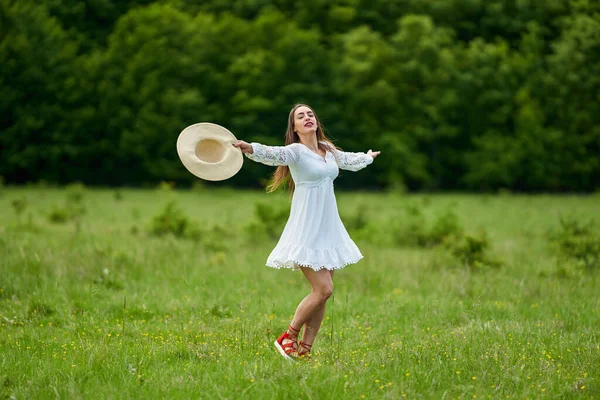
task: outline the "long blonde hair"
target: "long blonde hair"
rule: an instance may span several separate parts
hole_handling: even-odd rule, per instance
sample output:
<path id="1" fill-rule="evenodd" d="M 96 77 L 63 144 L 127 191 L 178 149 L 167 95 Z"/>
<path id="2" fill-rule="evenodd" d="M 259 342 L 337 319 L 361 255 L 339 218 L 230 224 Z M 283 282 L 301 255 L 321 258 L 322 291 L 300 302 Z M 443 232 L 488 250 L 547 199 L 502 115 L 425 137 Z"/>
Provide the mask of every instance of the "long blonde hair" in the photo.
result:
<path id="1" fill-rule="evenodd" d="M 316 136 L 319 149 L 326 150 L 339 150 L 324 133 L 324 129 L 317 115 L 310 106 L 303 104 L 296 104 L 291 110 L 289 114 L 287 129 L 285 135 L 285 146 L 294 143 L 299 143 L 300 139 L 298 135 L 294 130 L 294 118 L 295 112 L 299 107 L 304 106 L 310 108 L 313 112 L 317 125 Z M 271 192 L 275 191 L 280 185 L 287 183 L 290 194 L 293 193 L 295 186 L 291 176 L 290 171 L 288 166 L 279 166 L 273 174 L 270 184 L 267 186 L 266 191 Z"/>

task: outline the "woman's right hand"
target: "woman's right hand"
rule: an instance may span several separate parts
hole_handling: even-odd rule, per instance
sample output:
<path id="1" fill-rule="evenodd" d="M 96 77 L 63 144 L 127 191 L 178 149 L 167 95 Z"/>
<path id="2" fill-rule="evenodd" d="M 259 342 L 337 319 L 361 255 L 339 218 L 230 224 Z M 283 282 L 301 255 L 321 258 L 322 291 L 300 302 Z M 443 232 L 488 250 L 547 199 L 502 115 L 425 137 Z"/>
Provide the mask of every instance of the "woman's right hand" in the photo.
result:
<path id="1" fill-rule="evenodd" d="M 233 142 L 233 146 L 237 148 L 240 148 L 243 153 L 246 153 L 253 154 L 253 149 L 252 145 L 246 142 L 241 140 L 237 140 L 234 144 Z"/>

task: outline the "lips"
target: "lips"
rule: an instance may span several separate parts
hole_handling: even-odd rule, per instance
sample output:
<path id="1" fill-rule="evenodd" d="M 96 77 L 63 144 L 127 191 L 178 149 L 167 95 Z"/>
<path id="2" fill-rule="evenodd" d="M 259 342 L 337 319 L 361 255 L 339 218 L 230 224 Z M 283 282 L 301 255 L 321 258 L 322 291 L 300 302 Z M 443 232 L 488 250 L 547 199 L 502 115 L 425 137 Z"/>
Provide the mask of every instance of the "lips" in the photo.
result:
<path id="1" fill-rule="evenodd" d="M 307 122 L 304 126 L 306 127 L 311 126 L 313 126 L 313 123 L 311 122 Z"/>

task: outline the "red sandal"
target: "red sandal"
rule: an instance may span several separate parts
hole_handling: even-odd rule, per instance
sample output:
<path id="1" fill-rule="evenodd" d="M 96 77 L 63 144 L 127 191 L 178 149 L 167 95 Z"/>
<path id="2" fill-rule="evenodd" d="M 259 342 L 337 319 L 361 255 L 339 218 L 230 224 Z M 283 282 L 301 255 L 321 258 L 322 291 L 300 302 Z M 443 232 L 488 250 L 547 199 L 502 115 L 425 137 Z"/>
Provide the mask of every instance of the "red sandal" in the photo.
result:
<path id="1" fill-rule="evenodd" d="M 273 343 L 282 356 L 287 359 L 293 359 L 289 356 L 297 351 L 297 336 L 300 331 L 296 329 L 289 325 L 288 330 L 292 332 L 295 336 L 290 335 L 287 330 Z M 283 344 L 284 339 L 292 340 L 289 343 Z"/>
<path id="2" fill-rule="evenodd" d="M 312 350 L 312 345 L 306 343 L 302 341 L 300 341 L 299 346 L 298 357 L 303 357 L 310 358 L 311 348 Z M 300 348 L 301 348 L 307 351 L 304 351 L 300 352 Z"/>

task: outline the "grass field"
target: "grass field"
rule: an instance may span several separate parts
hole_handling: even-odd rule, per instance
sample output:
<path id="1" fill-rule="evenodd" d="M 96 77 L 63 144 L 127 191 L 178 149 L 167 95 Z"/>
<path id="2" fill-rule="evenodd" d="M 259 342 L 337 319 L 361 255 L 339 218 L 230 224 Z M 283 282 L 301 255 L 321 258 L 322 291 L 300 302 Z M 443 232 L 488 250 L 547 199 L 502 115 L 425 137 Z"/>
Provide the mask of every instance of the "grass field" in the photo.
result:
<path id="1" fill-rule="evenodd" d="M 361 207 L 367 214 L 368 229 L 351 232 L 366 259 L 335 273 L 335 289 L 310 362 L 286 362 L 271 344 L 287 325 L 299 300 L 309 291 L 301 273 L 267 268 L 263 264 L 276 241 L 263 232 L 254 207 L 260 201 L 285 210 L 287 195 L 219 189 L 187 191 L 151 190 L 83 190 L 65 207 L 68 189 L 32 188 L 3 188 L 0 195 L 0 398 L 127 398 L 212 399 L 229 398 L 285 399 L 512 398 L 600 398 L 600 271 L 591 273 L 556 256 L 546 234 L 558 228 L 561 214 L 583 220 L 600 220 L 600 196 L 421 195 L 337 193 L 341 216 L 355 220 Z M 403 225 L 401 209 L 408 204 L 418 208 L 429 218 L 451 207 L 466 232 L 487 231 L 491 256 L 503 263 L 497 267 L 468 268 L 449 256 L 443 246 L 428 248 L 398 245 L 385 234 L 390 227 Z M 173 200 L 198 230 L 193 239 L 150 235 L 151 220 Z M 53 223 L 50 218 L 73 210 L 74 204 L 86 207 L 77 222 Z M 15 211 L 15 200 L 23 200 L 20 216 Z"/>

